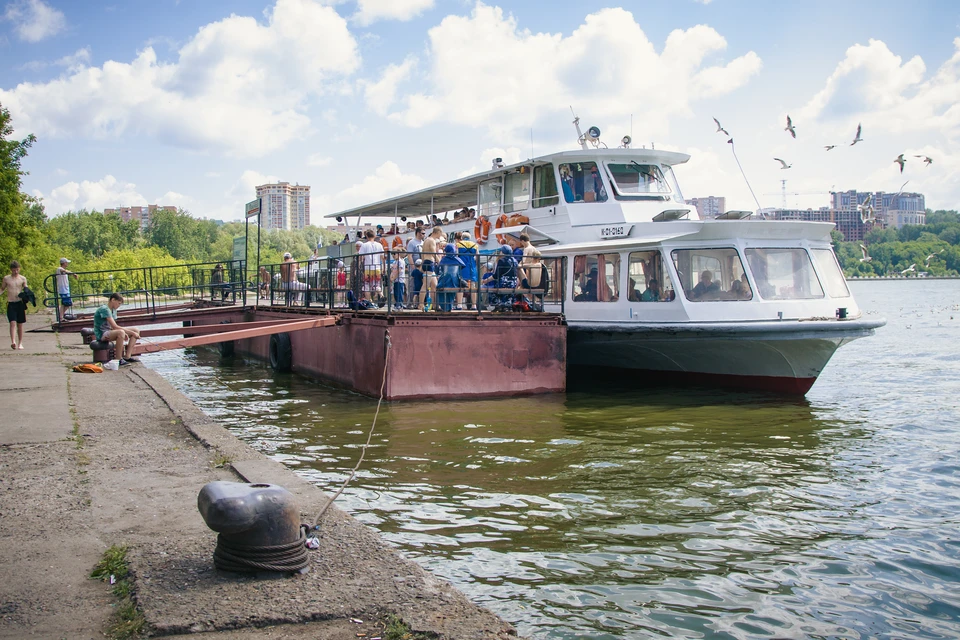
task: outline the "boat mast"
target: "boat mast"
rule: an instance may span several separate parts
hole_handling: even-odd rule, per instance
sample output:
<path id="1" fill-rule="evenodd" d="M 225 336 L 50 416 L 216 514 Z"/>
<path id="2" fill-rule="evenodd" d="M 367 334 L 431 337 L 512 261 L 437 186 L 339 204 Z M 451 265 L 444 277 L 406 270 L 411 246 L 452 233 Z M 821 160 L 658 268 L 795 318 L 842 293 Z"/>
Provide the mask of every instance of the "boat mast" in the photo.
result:
<path id="1" fill-rule="evenodd" d="M 579 118 L 574 111 L 572 106 L 570 106 L 571 112 L 574 116 L 573 123 L 575 127 L 577 132 L 578 140 L 580 143 L 583 150 L 587 150 L 588 149 L 585 138 L 580 129 L 579 124 Z"/>

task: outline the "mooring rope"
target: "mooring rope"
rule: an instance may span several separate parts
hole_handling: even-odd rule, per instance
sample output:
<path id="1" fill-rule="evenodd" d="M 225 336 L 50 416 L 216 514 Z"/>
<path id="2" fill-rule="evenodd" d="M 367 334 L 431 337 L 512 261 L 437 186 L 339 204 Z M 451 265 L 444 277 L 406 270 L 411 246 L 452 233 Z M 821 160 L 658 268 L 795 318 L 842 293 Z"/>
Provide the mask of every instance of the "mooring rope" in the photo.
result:
<path id="1" fill-rule="evenodd" d="M 297 572 L 307 567 L 309 562 L 306 544 L 306 525 L 300 525 L 298 540 L 290 543 L 271 546 L 239 545 L 225 539 L 222 534 L 218 534 L 216 547 L 214 553 L 214 564 L 218 569 L 236 572 L 267 571 L 284 572 Z"/>
<path id="2" fill-rule="evenodd" d="M 309 529 L 313 531 L 317 530 L 319 521 L 327 510 L 342 493 L 347 486 L 354 478 L 365 457 L 366 452 L 370 444 L 384 396 L 385 385 L 390 351 L 392 344 L 390 338 L 389 329 L 385 333 L 385 346 L 384 365 L 380 393 L 375 413 L 372 424 L 367 436 L 366 442 L 363 447 L 359 459 L 350 474 L 337 491 L 329 500 L 320 511 L 314 519 Z"/>

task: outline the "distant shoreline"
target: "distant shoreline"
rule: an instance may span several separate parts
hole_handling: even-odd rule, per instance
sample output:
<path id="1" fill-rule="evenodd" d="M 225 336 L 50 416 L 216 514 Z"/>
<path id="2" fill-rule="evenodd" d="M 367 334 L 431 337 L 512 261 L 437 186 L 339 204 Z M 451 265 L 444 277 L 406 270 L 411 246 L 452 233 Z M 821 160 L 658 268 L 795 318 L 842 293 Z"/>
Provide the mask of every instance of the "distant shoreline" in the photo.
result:
<path id="1" fill-rule="evenodd" d="M 914 280 L 918 281 L 937 280 L 953 280 L 960 279 L 960 276 L 926 276 L 922 277 L 894 276 L 877 276 L 875 277 L 847 277 L 847 281 L 893 281 Z"/>

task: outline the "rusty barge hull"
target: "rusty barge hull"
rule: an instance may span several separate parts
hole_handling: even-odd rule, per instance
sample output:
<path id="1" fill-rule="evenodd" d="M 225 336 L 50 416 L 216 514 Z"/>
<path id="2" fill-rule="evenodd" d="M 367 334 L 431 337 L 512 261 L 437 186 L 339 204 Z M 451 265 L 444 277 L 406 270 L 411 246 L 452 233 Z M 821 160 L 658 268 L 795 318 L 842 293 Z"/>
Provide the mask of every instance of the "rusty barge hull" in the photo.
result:
<path id="1" fill-rule="evenodd" d="M 288 333 L 293 371 L 331 385 L 378 398 L 383 382 L 385 399 L 395 400 L 503 397 L 560 392 L 566 389 L 566 326 L 560 314 L 407 314 L 387 316 L 381 314 L 341 312 L 339 324 Z M 313 313 L 258 309 L 234 311 L 232 322 L 263 322 L 310 318 Z M 238 354 L 269 361 L 271 336 L 265 335 L 233 341 L 233 351 Z M 223 321 L 223 316 L 208 318 L 201 316 L 191 319 L 194 326 Z"/>

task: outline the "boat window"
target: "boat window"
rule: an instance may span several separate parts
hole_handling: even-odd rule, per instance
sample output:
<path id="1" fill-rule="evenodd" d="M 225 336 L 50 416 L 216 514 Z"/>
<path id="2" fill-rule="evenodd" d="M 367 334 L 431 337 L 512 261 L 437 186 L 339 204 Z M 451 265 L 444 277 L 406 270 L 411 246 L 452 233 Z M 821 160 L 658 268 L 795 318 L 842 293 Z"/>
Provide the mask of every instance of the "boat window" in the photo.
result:
<path id="1" fill-rule="evenodd" d="M 674 172 L 671 166 L 663 164 L 661 167 L 662 172 L 673 194 L 673 200 L 681 204 L 685 204 L 685 202 Z"/>
<path id="2" fill-rule="evenodd" d="M 800 248 L 755 248 L 746 250 L 747 262 L 757 284 L 758 292 L 762 298 L 778 300 L 789 299 L 803 299 L 822 298 L 824 294 L 807 252 Z"/>
<path id="3" fill-rule="evenodd" d="M 659 251 L 644 251 L 629 253 L 628 274 L 628 299 L 632 302 L 656 302 L 669 301 L 675 299 L 675 293 L 669 273 L 664 267 L 662 257 Z"/>
<path id="4" fill-rule="evenodd" d="M 739 255 L 735 248 L 699 248 L 684 250 L 673 250 L 672 255 L 685 297 L 692 302 L 717 301 L 745 301 L 753 298 L 752 290 L 745 275 L 743 265 Z"/>
<path id="5" fill-rule="evenodd" d="M 573 301 L 578 302 L 616 302 L 618 298 L 618 288 L 620 268 L 620 256 L 616 253 L 603 254 L 579 255 L 574 257 Z"/>
<path id="6" fill-rule="evenodd" d="M 500 197 L 503 186 L 499 179 L 482 182 L 479 186 L 478 202 L 479 214 L 487 217 L 500 215 Z"/>
<path id="7" fill-rule="evenodd" d="M 559 202 L 554 166 L 550 164 L 535 167 L 534 172 L 534 207 L 556 206 Z"/>
<path id="8" fill-rule="evenodd" d="M 608 198 L 598 166 L 595 162 L 581 162 L 579 163 L 564 163 L 559 165 L 559 170 L 564 198 L 567 203 L 592 202 L 605 202 Z"/>
<path id="9" fill-rule="evenodd" d="M 516 171 L 505 176 L 504 183 L 504 204 L 503 208 L 504 212 L 509 213 L 526 210 L 530 204 L 530 172 L 528 167 L 520 167 Z"/>
<path id="10" fill-rule="evenodd" d="M 658 166 L 649 164 L 640 164 L 633 161 L 626 163 L 605 163 L 612 180 L 616 193 L 620 196 L 666 195 L 670 193 L 671 189 Z"/>
<path id="11" fill-rule="evenodd" d="M 832 249 L 826 248 L 822 249 L 813 249 L 812 253 L 818 269 L 829 296 L 835 298 L 840 298 L 849 297 L 850 293 L 848 289 L 842 272 Z"/>

